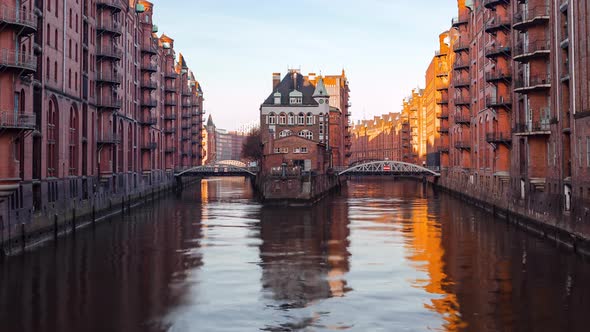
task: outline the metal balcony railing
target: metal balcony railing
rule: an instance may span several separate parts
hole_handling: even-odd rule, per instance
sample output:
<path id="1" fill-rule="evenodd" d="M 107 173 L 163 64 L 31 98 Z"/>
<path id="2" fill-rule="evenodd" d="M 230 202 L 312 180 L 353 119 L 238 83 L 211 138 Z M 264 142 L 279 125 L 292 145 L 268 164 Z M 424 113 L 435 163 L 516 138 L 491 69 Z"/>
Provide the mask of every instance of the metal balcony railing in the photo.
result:
<path id="1" fill-rule="evenodd" d="M 466 88 L 470 87 L 471 83 L 471 82 L 470 78 L 456 77 L 455 78 L 453 81 L 453 86 L 456 88 Z"/>
<path id="2" fill-rule="evenodd" d="M 509 96 L 501 96 L 491 97 L 491 96 L 486 98 L 486 107 L 508 107 L 512 105 L 512 98 Z"/>
<path id="3" fill-rule="evenodd" d="M 513 54 L 514 60 L 526 60 L 531 57 L 539 56 L 545 56 L 550 54 L 550 41 L 546 40 L 533 40 L 527 42 L 521 41 L 517 43 L 514 49 Z"/>
<path id="4" fill-rule="evenodd" d="M 172 121 L 177 119 L 177 115 L 175 114 L 165 114 L 164 116 L 164 120 L 167 121 Z"/>
<path id="5" fill-rule="evenodd" d="M 166 84 L 165 85 L 165 92 L 169 93 L 173 93 L 177 92 L 177 87 L 173 84 L 168 83 Z"/>
<path id="6" fill-rule="evenodd" d="M 120 0 L 96 0 L 96 4 L 98 8 L 106 8 L 113 11 L 119 11 L 123 10 L 123 8 Z"/>
<path id="7" fill-rule="evenodd" d="M 551 87 L 551 76 L 548 74 L 537 75 L 531 76 L 527 78 L 523 77 L 520 78 L 515 81 L 514 86 L 515 91 L 533 90 L 538 89 L 546 89 Z"/>
<path id="8" fill-rule="evenodd" d="M 470 47 L 470 43 L 467 41 L 457 40 L 453 45 L 453 51 L 456 52 L 469 51 Z"/>
<path id="9" fill-rule="evenodd" d="M 157 99 L 152 97 L 147 98 L 146 96 L 146 98 L 142 98 L 141 102 L 141 106 L 143 107 L 147 107 L 152 108 L 157 106 Z"/>
<path id="10" fill-rule="evenodd" d="M 155 64 L 150 62 L 146 63 L 141 63 L 140 67 L 142 71 L 149 72 L 156 72 L 157 70 L 157 64 Z"/>
<path id="11" fill-rule="evenodd" d="M 454 121 L 456 124 L 469 125 L 471 124 L 471 116 L 463 114 L 456 114 L 454 117 Z"/>
<path id="12" fill-rule="evenodd" d="M 500 143 L 509 144 L 512 140 L 512 134 L 509 132 L 498 132 L 494 131 L 486 134 L 486 141 L 489 143 Z"/>
<path id="13" fill-rule="evenodd" d="M 493 45 L 487 46 L 485 49 L 485 56 L 488 58 L 497 58 L 495 57 L 503 56 L 507 57 L 511 56 L 512 50 L 510 46 L 498 45 Z"/>
<path id="14" fill-rule="evenodd" d="M 0 49 L 0 68 L 14 68 L 34 72 L 37 68 L 37 57 L 33 55 L 23 54 L 20 52 L 16 52 L 12 50 L 6 49 Z"/>
<path id="15" fill-rule="evenodd" d="M 139 121 L 141 125 L 148 126 L 156 125 L 157 123 L 157 117 L 150 115 L 145 115 L 140 117 Z"/>
<path id="16" fill-rule="evenodd" d="M 449 132 L 449 127 L 447 126 L 443 126 L 441 125 L 437 130 L 439 133 L 444 134 L 448 134 Z"/>
<path id="17" fill-rule="evenodd" d="M 19 8 L 10 7 L 5 5 L 0 5 L 0 26 L 5 25 L 10 25 L 19 27 L 23 33 L 29 34 L 35 32 L 37 29 L 37 15 L 29 11 L 24 11 Z"/>
<path id="18" fill-rule="evenodd" d="M 457 27 L 461 25 L 467 24 L 468 22 L 468 17 L 464 16 L 458 16 L 460 17 L 456 17 L 452 18 L 452 25 L 453 27 Z"/>
<path id="19" fill-rule="evenodd" d="M 470 60 L 468 59 L 463 59 L 459 57 L 458 56 L 453 64 L 453 68 L 454 70 L 458 70 L 469 69 L 470 67 Z"/>
<path id="20" fill-rule="evenodd" d="M 485 76 L 486 82 L 493 82 L 504 81 L 509 82 L 512 78 L 512 74 L 510 70 L 501 70 L 503 71 L 498 70 L 500 71 L 489 72 L 485 73 Z"/>
<path id="21" fill-rule="evenodd" d="M 504 30 L 508 31 L 510 30 L 511 22 L 510 16 L 506 15 L 503 16 L 498 14 L 498 12 L 495 13 L 485 24 L 485 31 L 488 33 L 493 33 L 500 30 Z"/>
<path id="22" fill-rule="evenodd" d="M 467 106 L 471 105 L 471 99 L 466 97 L 460 96 L 454 98 L 454 102 L 455 106 Z"/>
<path id="23" fill-rule="evenodd" d="M 100 57 L 105 58 L 109 58 L 119 60 L 122 58 L 122 52 L 119 48 L 114 45 L 102 45 L 98 44 L 96 50 L 97 56 Z"/>
<path id="24" fill-rule="evenodd" d="M 165 78 L 170 79 L 174 79 L 178 78 L 178 74 L 176 72 L 172 71 L 167 71 L 165 74 Z"/>
<path id="25" fill-rule="evenodd" d="M 484 0 L 483 3 L 484 7 L 489 8 L 487 9 L 492 9 L 496 6 L 501 5 L 508 5 L 510 2 L 510 0 Z"/>
<path id="26" fill-rule="evenodd" d="M 100 83 L 106 83 L 121 84 L 122 80 L 122 75 L 117 73 L 111 72 L 98 72 L 96 75 L 96 81 Z"/>
<path id="27" fill-rule="evenodd" d="M 170 98 L 166 98 L 165 102 L 165 106 L 177 106 L 177 103 L 176 99 Z"/>
<path id="28" fill-rule="evenodd" d="M 455 147 L 456 149 L 465 150 L 469 150 L 471 149 L 471 145 L 469 141 L 464 140 L 460 140 L 455 142 Z"/>
<path id="29" fill-rule="evenodd" d="M 548 22 L 550 15 L 550 6 L 536 6 L 531 8 L 523 9 L 518 10 L 513 16 L 513 25 L 514 29 L 521 30 L 525 30 L 529 26 L 539 23 Z"/>
<path id="30" fill-rule="evenodd" d="M 175 134 L 176 132 L 176 128 L 166 128 L 163 130 L 165 134 Z"/>
<path id="31" fill-rule="evenodd" d="M 0 111 L 0 129 L 9 129 L 28 130 L 32 130 L 36 129 L 36 114 L 19 113 L 12 111 Z"/>
<path id="32" fill-rule="evenodd" d="M 140 48 L 141 50 L 141 52 L 153 55 L 157 54 L 158 50 L 157 46 L 155 44 L 145 42 L 147 43 L 142 43 Z"/>
<path id="33" fill-rule="evenodd" d="M 121 142 L 121 136 L 119 133 L 115 133 L 108 131 L 110 132 L 99 132 L 97 136 L 97 143 L 102 145 L 109 144 L 117 144 Z"/>
<path id="34" fill-rule="evenodd" d="M 106 96 L 98 95 L 97 98 L 97 105 L 99 108 L 108 109 L 120 109 L 122 105 L 122 101 L 121 98 L 110 96 Z"/>
<path id="35" fill-rule="evenodd" d="M 439 146 L 437 147 L 437 151 L 441 153 L 448 153 L 450 149 L 448 148 L 450 147 L 446 146 L 442 145 L 444 146 Z"/>
<path id="36" fill-rule="evenodd" d="M 539 121 L 532 121 L 524 123 L 517 123 L 513 131 L 516 135 L 546 135 L 550 134 L 550 119 L 543 119 Z"/>
<path id="37" fill-rule="evenodd" d="M 123 30 L 122 31 L 122 26 L 120 23 L 113 20 L 105 20 L 107 21 L 98 22 L 97 25 L 97 31 L 102 32 L 106 32 L 111 33 L 117 35 L 121 35 Z"/>
<path id="38" fill-rule="evenodd" d="M 141 88 L 152 90 L 157 89 L 157 83 L 155 80 L 149 79 L 145 79 L 145 78 L 141 80 Z"/>

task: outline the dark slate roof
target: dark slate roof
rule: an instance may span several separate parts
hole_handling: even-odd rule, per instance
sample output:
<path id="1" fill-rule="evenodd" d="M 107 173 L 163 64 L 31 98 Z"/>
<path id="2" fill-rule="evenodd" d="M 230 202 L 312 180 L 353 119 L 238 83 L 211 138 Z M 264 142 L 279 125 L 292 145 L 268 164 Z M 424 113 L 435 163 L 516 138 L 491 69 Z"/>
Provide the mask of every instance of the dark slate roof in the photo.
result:
<path id="1" fill-rule="evenodd" d="M 289 72 L 272 92 L 264 102 L 262 106 L 270 106 L 275 105 L 274 100 L 274 93 L 278 91 L 281 93 L 281 105 L 286 106 L 290 105 L 289 102 L 289 94 L 296 89 L 302 93 L 303 95 L 302 105 L 307 106 L 317 106 L 318 104 L 313 98 L 315 87 L 308 79 L 299 73 L 298 72 L 295 80 L 294 77 L 294 72 Z"/>
<path id="2" fill-rule="evenodd" d="M 207 125 L 207 126 L 211 127 L 215 126 L 213 122 L 211 114 L 210 113 L 208 118 Z"/>

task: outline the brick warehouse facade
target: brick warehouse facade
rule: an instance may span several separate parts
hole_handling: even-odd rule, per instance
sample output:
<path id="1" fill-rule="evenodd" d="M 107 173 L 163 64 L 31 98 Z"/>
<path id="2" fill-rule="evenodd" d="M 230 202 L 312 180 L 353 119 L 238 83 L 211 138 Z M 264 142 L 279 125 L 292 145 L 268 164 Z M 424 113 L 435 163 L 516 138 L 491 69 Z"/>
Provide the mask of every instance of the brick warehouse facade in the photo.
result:
<path id="1" fill-rule="evenodd" d="M 379 150 L 379 135 L 386 135 L 387 144 L 397 146 L 402 151 L 397 160 L 409 160 L 403 154 L 416 154 L 416 162 L 441 167 L 440 185 L 497 208 L 540 222 L 539 226 L 550 225 L 555 234 L 573 234 L 590 240 L 590 45 L 587 38 L 590 1 L 540 0 L 458 0 L 458 16 L 452 19 L 451 28 L 439 35 L 440 46 L 426 72 L 426 89 L 420 93 L 413 92 L 412 99 L 421 98 L 419 108 L 408 106 L 409 99 L 404 101 L 399 132 L 392 134 L 389 125 L 384 131 L 382 122 L 391 117 L 389 113 L 375 120 L 364 121 L 354 128 L 353 154 L 362 153 L 357 159 L 379 159 L 387 154 L 376 152 L 372 156 L 365 153 Z M 412 150 L 404 152 L 404 145 Z"/>
<path id="2" fill-rule="evenodd" d="M 157 37 L 157 26 L 152 23 L 153 6 L 150 2 L 113 0 L 31 1 L 2 0 L 0 7 L 0 156 L 0 229 L 2 243 L 24 231 L 34 235 L 56 222 L 61 225 L 76 216 L 107 208 L 122 201 L 167 187 L 174 183 L 173 171 L 201 164 L 203 91 L 181 55 L 176 56 L 172 39 L 164 35 Z"/>

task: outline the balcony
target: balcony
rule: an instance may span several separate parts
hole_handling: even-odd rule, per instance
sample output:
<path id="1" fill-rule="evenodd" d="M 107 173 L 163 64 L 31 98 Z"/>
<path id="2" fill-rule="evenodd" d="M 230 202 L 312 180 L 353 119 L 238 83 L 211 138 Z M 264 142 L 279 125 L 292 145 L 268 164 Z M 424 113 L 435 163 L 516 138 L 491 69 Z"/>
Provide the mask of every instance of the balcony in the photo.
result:
<path id="1" fill-rule="evenodd" d="M 462 114 L 458 114 L 454 116 L 454 122 L 457 124 L 468 126 L 472 125 L 471 124 L 471 116 Z"/>
<path id="2" fill-rule="evenodd" d="M 145 78 L 141 80 L 141 88 L 147 90 L 156 90 L 157 88 L 157 83 L 155 80 L 149 79 L 145 79 Z"/>
<path id="3" fill-rule="evenodd" d="M 447 120 L 449 119 L 449 115 L 448 112 L 444 112 L 443 110 L 443 112 L 436 114 L 436 118 L 440 120 Z"/>
<path id="4" fill-rule="evenodd" d="M 184 97 L 189 97 L 193 96 L 193 93 L 189 90 L 183 89 L 181 95 Z"/>
<path id="5" fill-rule="evenodd" d="M 36 130 L 36 114 L 29 114 L 19 113 L 12 111 L 2 111 L 0 114 L 0 130 L 5 130 L 9 129 L 18 130 Z"/>
<path id="6" fill-rule="evenodd" d="M 471 81 L 469 78 L 465 78 L 457 77 L 453 80 L 453 86 L 456 88 L 469 88 L 471 85 Z"/>
<path id="7" fill-rule="evenodd" d="M 29 35 L 37 31 L 37 15 L 36 15 L 29 11 L 24 11 L 20 9 L 9 7 L 5 5 L 0 5 L 0 28 L 7 27 L 12 27 L 18 34 L 23 35 Z"/>
<path id="8" fill-rule="evenodd" d="M 516 124 L 516 126 L 513 130 L 514 134 L 518 136 L 542 136 L 551 134 L 550 127 L 550 123 L 549 119 L 543 119 L 540 121 L 531 121 L 526 123 Z"/>
<path id="9" fill-rule="evenodd" d="M 37 57 L 33 55 L 18 53 L 12 50 L 4 49 L 0 49 L 0 72 L 7 69 L 11 69 L 16 70 L 23 71 L 23 73 L 28 74 L 36 72 L 37 66 Z"/>
<path id="10" fill-rule="evenodd" d="M 516 30 L 525 31 L 530 27 L 536 25 L 545 24 L 549 22 L 550 16 L 550 10 L 549 6 L 535 6 L 537 7 L 529 8 L 524 10 L 520 10 L 514 14 L 513 19 L 513 28 Z"/>
<path id="11" fill-rule="evenodd" d="M 510 4 L 510 0 L 484 0 L 483 3 L 484 7 L 489 8 L 487 9 L 492 9 L 499 5 L 506 6 Z"/>
<path id="12" fill-rule="evenodd" d="M 190 108 L 196 105 L 193 105 L 192 101 L 188 100 L 189 101 L 183 101 L 182 103 L 182 107 L 185 108 Z"/>
<path id="13" fill-rule="evenodd" d="M 516 46 L 514 50 L 513 59 L 520 62 L 526 62 L 533 58 L 546 57 L 550 55 L 550 42 L 547 40 L 536 40 L 534 41 L 530 41 L 526 44 L 524 41 L 520 41 Z"/>
<path id="14" fill-rule="evenodd" d="M 437 149 L 438 152 L 441 153 L 449 153 L 449 147 L 447 146 L 438 146 Z"/>
<path id="15" fill-rule="evenodd" d="M 167 121 L 173 121 L 177 119 L 177 115 L 175 114 L 165 114 L 164 116 L 164 120 Z"/>
<path id="16" fill-rule="evenodd" d="M 166 72 L 164 76 L 165 76 L 166 79 L 177 79 L 179 75 L 176 72 L 172 71 L 167 71 L 169 72 Z"/>
<path id="17" fill-rule="evenodd" d="M 512 75 L 510 71 L 506 70 L 507 71 L 503 71 L 487 72 L 485 75 L 486 82 L 491 83 L 496 83 L 501 81 L 507 83 L 511 82 L 512 76 Z"/>
<path id="18" fill-rule="evenodd" d="M 181 129 L 183 130 L 187 130 L 191 129 L 192 125 L 189 123 L 185 123 L 181 125 Z"/>
<path id="19" fill-rule="evenodd" d="M 110 10 L 113 12 L 118 12 L 123 10 L 122 4 L 121 4 L 120 0 L 96 0 L 96 4 L 99 9 L 103 9 Z"/>
<path id="20" fill-rule="evenodd" d="M 169 84 L 165 84 L 165 89 L 164 87 L 165 92 L 170 93 L 176 93 L 177 91 L 177 87 L 175 85 L 171 84 L 167 83 Z"/>
<path id="21" fill-rule="evenodd" d="M 158 51 L 158 49 L 156 45 L 152 43 L 143 43 L 141 46 L 141 52 L 146 54 L 153 55 L 157 55 Z"/>
<path id="22" fill-rule="evenodd" d="M 455 106 L 470 106 L 471 104 L 471 99 L 460 96 L 454 98 L 454 102 Z"/>
<path id="23" fill-rule="evenodd" d="M 470 62 L 469 59 L 463 59 L 459 57 L 457 57 L 453 65 L 453 69 L 456 71 L 463 70 L 469 70 L 470 66 Z"/>
<path id="24" fill-rule="evenodd" d="M 110 96 L 97 95 L 97 107 L 102 109 L 106 111 L 114 111 L 121 108 L 122 106 L 122 102 L 121 98 Z"/>
<path id="25" fill-rule="evenodd" d="M 437 91 L 441 91 L 448 90 L 449 86 L 449 83 L 447 82 L 442 81 L 438 81 L 435 83 L 435 87 Z"/>
<path id="26" fill-rule="evenodd" d="M 165 134 L 169 135 L 177 133 L 176 132 L 176 128 L 166 128 L 163 130 L 164 134 Z"/>
<path id="27" fill-rule="evenodd" d="M 121 60 L 121 59 L 123 55 L 121 50 L 114 45 L 99 45 L 101 44 L 97 45 L 96 54 L 98 59 L 109 59 L 118 61 Z"/>
<path id="28" fill-rule="evenodd" d="M 117 144 L 121 142 L 121 137 L 119 133 L 107 132 L 99 132 L 98 135 L 97 139 L 97 143 L 100 145 L 110 145 Z"/>
<path id="29" fill-rule="evenodd" d="M 485 30 L 487 33 L 494 34 L 498 31 L 501 30 L 509 32 L 510 30 L 511 23 L 510 16 L 500 16 L 496 11 L 496 14 L 488 20 L 485 24 Z"/>
<path id="30" fill-rule="evenodd" d="M 140 65 L 141 71 L 153 73 L 151 72 L 157 72 L 157 65 L 153 63 L 149 62 L 150 63 L 143 63 Z"/>
<path id="31" fill-rule="evenodd" d="M 498 96 L 494 97 L 487 97 L 486 100 L 486 107 L 491 108 L 497 108 L 501 107 L 505 108 L 510 109 L 512 105 L 512 101 L 510 96 Z"/>
<path id="32" fill-rule="evenodd" d="M 514 82 L 514 91 L 518 93 L 525 93 L 533 91 L 550 89 L 551 85 L 551 77 L 547 74 L 541 75 L 532 76 L 528 78 L 520 78 Z"/>
<path id="33" fill-rule="evenodd" d="M 176 151 L 176 147 L 168 147 L 165 149 L 165 153 L 168 154 L 175 153 Z"/>
<path id="34" fill-rule="evenodd" d="M 458 141 L 456 142 L 455 143 L 455 148 L 459 150 L 463 150 L 467 151 L 471 150 L 471 145 L 469 141 Z"/>
<path id="35" fill-rule="evenodd" d="M 148 98 L 143 98 L 141 101 L 141 106 L 144 107 L 153 108 L 157 106 L 157 102 L 156 98 L 150 97 Z"/>
<path id="36" fill-rule="evenodd" d="M 192 118 L 192 114 L 191 114 L 187 112 L 183 112 L 181 116 L 182 119 L 188 119 Z"/>
<path id="37" fill-rule="evenodd" d="M 452 18 L 452 27 L 457 28 L 462 25 L 464 25 L 468 24 L 469 20 L 468 17 L 464 16 L 459 16 L 461 17 L 456 17 Z"/>
<path id="38" fill-rule="evenodd" d="M 443 126 L 441 125 L 438 129 L 437 127 L 437 132 L 440 134 L 448 134 L 449 132 L 449 127 L 447 126 Z"/>
<path id="39" fill-rule="evenodd" d="M 492 132 L 486 134 L 486 142 L 490 143 L 491 144 L 503 144 L 509 147 L 510 147 L 512 141 L 512 137 L 511 133 L 507 132 Z"/>
<path id="40" fill-rule="evenodd" d="M 154 150 L 156 149 L 158 145 L 157 142 L 153 141 L 148 141 L 150 142 L 145 142 L 141 145 L 141 149 L 144 150 Z"/>
<path id="41" fill-rule="evenodd" d="M 441 105 L 447 105 L 449 102 L 449 98 L 446 96 L 441 97 L 436 99 L 436 104 Z"/>
<path id="42" fill-rule="evenodd" d="M 177 106 L 177 102 L 176 99 L 168 98 L 166 98 L 165 102 L 165 106 Z"/>
<path id="43" fill-rule="evenodd" d="M 192 139 L 192 135 L 188 134 L 182 134 L 181 137 L 181 141 L 190 141 Z"/>
<path id="44" fill-rule="evenodd" d="M 122 28 L 121 24 L 115 21 L 111 20 L 104 22 L 98 22 L 97 25 L 97 32 L 100 34 L 107 33 L 116 36 L 120 36 L 122 33 Z"/>
<path id="45" fill-rule="evenodd" d="M 107 84 L 120 85 L 122 81 L 122 75 L 112 72 L 100 72 L 96 74 L 96 82 L 100 84 Z"/>
<path id="46" fill-rule="evenodd" d="M 192 128 L 191 130 L 191 134 L 194 135 L 198 135 L 200 134 L 200 130 L 197 128 Z"/>
<path id="47" fill-rule="evenodd" d="M 470 48 L 470 43 L 465 41 L 463 41 L 459 40 L 455 42 L 453 46 L 453 50 L 455 53 L 464 52 L 468 52 Z"/>
<path id="48" fill-rule="evenodd" d="M 503 56 L 504 57 L 510 57 L 512 52 L 511 48 L 510 46 L 498 45 L 490 45 L 485 48 L 485 56 L 490 59 L 492 59 Z"/>
<path id="49" fill-rule="evenodd" d="M 138 122 L 143 126 L 149 126 L 156 125 L 157 123 L 157 117 L 150 115 L 141 116 Z"/>

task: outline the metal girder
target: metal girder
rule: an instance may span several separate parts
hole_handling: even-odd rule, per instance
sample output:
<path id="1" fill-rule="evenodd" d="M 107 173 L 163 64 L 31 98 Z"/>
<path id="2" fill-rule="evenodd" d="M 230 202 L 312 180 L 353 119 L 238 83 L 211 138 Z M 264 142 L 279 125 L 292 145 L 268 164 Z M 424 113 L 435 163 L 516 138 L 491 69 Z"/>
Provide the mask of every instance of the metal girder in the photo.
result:
<path id="1" fill-rule="evenodd" d="M 232 165 L 224 164 L 214 164 L 212 165 L 207 165 L 199 166 L 185 170 L 181 172 L 176 174 L 177 177 L 185 175 L 214 175 L 212 176 L 221 175 L 249 175 L 256 176 L 255 169 L 251 169 Z"/>
<path id="2" fill-rule="evenodd" d="M 247 167 L 246 163 L 236 160 L 224 160 L 220 161 L 217 161 L 216 164 L 225 165 L 230 165 L 244 168 L 248 168 Z"/>
<path id="3" fill-rule="evenodd" d="M 373 161 L 375 162 L 370 162 L 353 166 L 340 172 L 339 175 L 350 174 L 366 174 L 368 175 L 373 174 L 402 175 L 406 175 L 410 176 L 417 175 L 440 176 L 440 174 L 428 168 L 413 164 L 399 161 Z"/>

